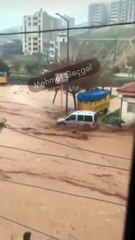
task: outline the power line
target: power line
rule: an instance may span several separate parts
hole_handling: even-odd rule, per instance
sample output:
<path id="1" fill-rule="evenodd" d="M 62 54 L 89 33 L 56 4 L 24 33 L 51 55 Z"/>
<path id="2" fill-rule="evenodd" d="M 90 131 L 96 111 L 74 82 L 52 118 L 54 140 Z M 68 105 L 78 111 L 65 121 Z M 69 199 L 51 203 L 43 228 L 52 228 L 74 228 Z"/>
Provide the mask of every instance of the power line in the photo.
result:
<path id="1" fill-rule="evenodd" d="M 87 25 L 89 26 L 75 27 L 69 27 L 68 30 L 69 30 L 73 31 L 71 30 L 87 29 L 97 29 L 109 27 L 118 26 L 132 25 L 135 24 L 134 20 L 133 22 L 125 22 L 121 23 L 107 24 L 102 25 L 98 26 L 91 26 Z M 25 31 L 9 33 L 10 32 L 4 33 L 0 33 L 0 36 L 11 35 L 16 35 L 27 34 L 42 33 L 54 32 L 58 31 L 62 32 L 63 31 L 67 31 L 67 28 L 60 28 L 56 29 L 50 29 L 46 30 L 34 31 Z"/>
<path id="2" fill-rule="evenodd" d="M 0 145 L 0 148 L 4 148 L 9 149 L 16 150 L 29 153 L 37 155 L 52 157 L 63 159 L 67 159 L 67 160 L 76 162 L 84 164 L 96 166 L 101 167 L 113 169 L 117 170 L 126 171 L 126 172 L 130 171 L 129 169 L 118 167 L 107 165 L 95 163 L 82 160 L 77 159 L 64 156 L 60 155 L 45 153 L 37 152 L 29 150 L 23 148 L 15 147 L 10 146 Z"/>
<path id="3" fill-rule="evenodd" d="M 56 240 L 62 240 L 56 237 L 52 237 L 54 236 L 48 234 L 48 233 L 43 232 L 34 228 L 21 223 L 12 219 L 6 217 L 2 215 L 0 215 L 0 218 L 4 220 L 17 225 L 28 229 L 33 231 L 39 234 L 43 235 L 47 237 L 51 237 L 49 238 Z"/>
<path id="4" fill-rule="evenodd" d="M 21 131 L 17 130 L 14 128 L 10 126 L 10 128 L 7 124 L 5 127 L 10 130 L 24 135 L 32 137 L 38 139 L 52 143 L 62 146 L 78 150 L 80 150 L 88 152 L 95 154 L 109 157 L 122 159 L 125 160 L 130 160 L 130 158 L 128 158 L 116 155 L 104 153 L 92 150 L 86 149 L 79 147 L 72 146 L 64 143 L 56 142 L 56 141 L 43 138 L 36 137 L 31 134 L 28 134 Z"/>
<path id="5" fill-rule="evenodd" d="M 29 184 L 21 183 L 16 181 L 8 180 L 0 178 L 0 181 L 7 182 L 9 183 L 18 185 L 23 186 L 34 188 L 39 189 L 44 191 L 48 191 L 57 193 L 70 196 L 79 198 L 92 200 L 97 201 L 103 202 L 106 203 L 115 205 L 120 206 L 127 206 L 125 205 L 124 204 L 111 201 L 98 198 L 88 196 L 72 193 L 63 191 L 49 188 L 42 187 Z"/>

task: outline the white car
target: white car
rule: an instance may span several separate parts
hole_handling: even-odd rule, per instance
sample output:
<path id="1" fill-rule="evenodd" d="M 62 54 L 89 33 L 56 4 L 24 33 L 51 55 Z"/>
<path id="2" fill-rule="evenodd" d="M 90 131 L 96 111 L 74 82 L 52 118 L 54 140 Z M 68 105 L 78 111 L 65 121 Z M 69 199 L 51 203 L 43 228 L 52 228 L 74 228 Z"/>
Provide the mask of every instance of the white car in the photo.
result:
<path id="1" fill-rule="evenodd" d="M 79 125 L 86 126 L 95 127 L 95 126 L 97 122 L 97 114 L 96 112 L 86 111 L 76 111 L 67 116 L 58 120 L 57 119 L 57 124 L 60 125 Z"/>

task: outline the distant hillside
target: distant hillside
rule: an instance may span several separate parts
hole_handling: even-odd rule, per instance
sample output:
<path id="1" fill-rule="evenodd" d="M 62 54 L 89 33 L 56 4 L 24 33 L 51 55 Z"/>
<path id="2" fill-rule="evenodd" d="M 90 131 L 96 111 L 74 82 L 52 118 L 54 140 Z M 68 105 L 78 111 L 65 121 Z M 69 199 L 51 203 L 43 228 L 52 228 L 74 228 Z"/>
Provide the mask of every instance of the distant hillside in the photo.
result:
<path id="1" fill-rule="evenodd" d="M 76 30 L 71 30 L 70 32 L 70 36 L 73 36 L 83 34 L 87 32 L 87 30 L 85 29 L 78 29 Z M 88 26 L 88 23 L 86 22 L 83 23 L 74 25 L 76 26 L 74 27 L 79 27 L 77 28 L 81 27 Z"/>
<path id="2" fill-rule="evenodd" d="M 110 27 L 99 29 L 93 29 L 89 30 L 82 34 L 74 36 L 74 45 L 72 49 L 73 49 L 73 56 L 78 56 L 82 59 L 92 58 L 96 58 L 102 62 L 107 62 L 107 67 L 109 66 L 113 66 L 113 65 L 115 61 L 115 65 L 125 65 L 126 63 L 127 56 L 133 55 L 135 51 L 135 44 L 132 44 L 132 40 L 135 39 L 135 29 L 131 26 L 122 26 L 118 27 Z"/>
<path id="3" fill-rule="evenodd" d="M 5 42 L 19 39 L 19 35 L 9 35 L 5 36 L 1 36 L 0 39 L 0 45 L 3 45 Z M 9 29 L 0 30 L 0 33 L 10 33 L 19 32 L 20 31 L 20 27 L 18 25 L 17 27 L 7 28 Z"/>
<path id="4" fill-rule="evenodd" d="M 91 39 L 108 38 L 130 38 L 135 37 L 135 27 L 133 26 L 115 26 L 113 27 L 109 27 L 96 29 L 92 29 L 88 30 L 84 33 L 77 36 L 76 39 L 79 40 Z"/>

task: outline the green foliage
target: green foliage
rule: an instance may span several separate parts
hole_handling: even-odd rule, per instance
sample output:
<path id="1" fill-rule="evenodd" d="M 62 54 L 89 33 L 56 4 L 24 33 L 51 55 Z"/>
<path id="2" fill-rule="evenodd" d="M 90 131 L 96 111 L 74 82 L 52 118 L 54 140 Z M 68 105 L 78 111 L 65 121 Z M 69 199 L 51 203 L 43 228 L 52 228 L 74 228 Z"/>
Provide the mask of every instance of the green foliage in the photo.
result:
<path id="1" fill-rule="evenodd" d="M 116 126 L 121 126 L 121 122 L 122 123 L 119 118 L 120 114 L 120 109 L 116 110 L 115 112 L 111 113 L 104 117 L 106 118 L 103 119 L 103 123 Z"/>
<path id="2" fill-rule="evenodd" d="M 26 64 L 25 67 L 26 70 L 28 71 L 26 72 L 32 75 L 37 75 L 35 76 L 39 75 L 41 68 L 39 64 L 40 63 L 35 63 L 31 64 Z"/>
<path id="3" fill-rule="evenodd" d="M 13 60 L 12 63 L 13 67 L 15 70 L 15 71 L 19 72 L 19 71 L 21 68 L 21 62 L 18 60 Z"/>
<path id="4" fill-rule="evenodd" d="M 7 64 L 1 59 L 0 60 L 0 71 L 8 73 L 7 74 L 8 77 L 9 75 L 9 68 Z"/>
<path id="5" fill-rule="evenodd" d="M 94 30 L 93 31 L 89 30 L 86 32 L 76 37 L 77 38 L 84 39 L 101 38 L 114 38 L 123 37 L 127 38 L 127 36 L 130 37 L 134 37 L 134 30 L 133 32 L 134 25 L 133 28 L 126 26 L 128 27 L 122 26 L 114 26 L 113 28 L 111 27 L 110 29 L 110 27 L 102 29 Z"/>
<path id="6" fill-rule="evenodd" d="M 113 70 L 114 73 L 120 73 L 121 72 L 121 68 L 119 66 L 115 66 Z"/>

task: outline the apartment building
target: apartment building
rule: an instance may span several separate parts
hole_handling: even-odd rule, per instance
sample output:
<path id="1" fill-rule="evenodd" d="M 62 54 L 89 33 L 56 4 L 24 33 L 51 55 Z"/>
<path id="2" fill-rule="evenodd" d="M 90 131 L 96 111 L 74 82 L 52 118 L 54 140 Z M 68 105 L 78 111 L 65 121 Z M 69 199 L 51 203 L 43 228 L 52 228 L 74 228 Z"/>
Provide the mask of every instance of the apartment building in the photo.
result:
<path id="1" fill-rule="evenodd" d="M 126 10 L 127 5 L 127 1 L 125 0 L 115 0 L 117 1 L 112 1 L 110 4 L 110 24 L 125 22 L 126 22 L 127 16 L 127 8 Z"/>
<path id="2" fill-rule="evenodd" d="M 135 0 L 127 0 L 127 22 L 130 22 L 135 21 Z"/>
<path id="3" fill-rule="evenodd" d="M 110 3 L 110 7 L 109 11 L 110 13 L 110 24 L 126 22 L 130 22 L 135 21 L 135 0 L 115 0 Z"/>
<path id="4" fill-rule="evenodd" d="M 40 33 L 24 34 L 22 38 L 23 48 L 23 53 L 26 55 L 30 55 L 37 54 L 41 53 L 44 54 L 46 50 L 45 43 L 52 41 L 55 41 L 57 36 L 58 36 L 58 32 L 52 32 L 48 33 Z M 49 15 L 41 9 L 41 10 L 36 12 L 32 15 L 30 15 L 24 16 L 23 21 L 23 30 L 24 32 L 29 31 L 36 31 L 52 29 L 59 28 L 59 19 L 53 17 Z"/>
<path id="5" fill-rule="evenodd" d="M 88 22 L 90 26 L 101 25 L 106 24 L 108 20 L 108 9 L 106 4 L 101 2 L 97 3 L 99 2 L 95 3 L 91 3 L 89 6 L 88 11 Z"/>
<path id="6" fill-rule="evenodd" d="M 62 59 L 67 57 L 67 33 L 66 33 L 62 32 L 64 33 L 59 33 L 58 37 L 57 38 L 56 48 L 57 50 L 57 56 L 58 60 Z"/>

